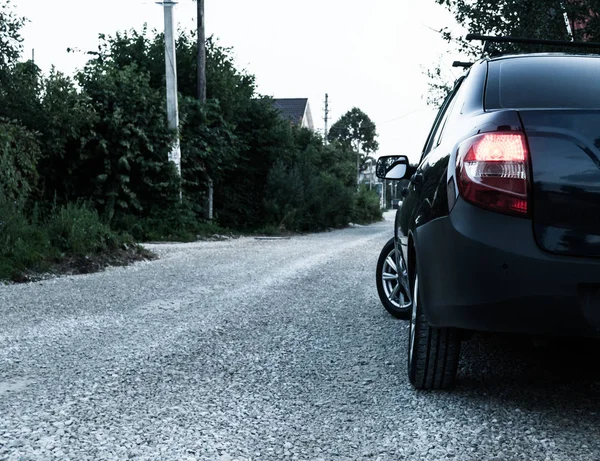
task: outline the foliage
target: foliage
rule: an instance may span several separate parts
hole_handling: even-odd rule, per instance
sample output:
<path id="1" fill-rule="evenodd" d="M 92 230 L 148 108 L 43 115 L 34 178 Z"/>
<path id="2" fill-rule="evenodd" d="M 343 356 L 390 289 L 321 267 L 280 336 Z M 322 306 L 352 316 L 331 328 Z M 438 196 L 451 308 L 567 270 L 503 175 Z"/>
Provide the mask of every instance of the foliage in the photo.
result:
<path id="1" fill-rule="evenodd" d="M 486 0 L 435 0 L 439 4 L 445 6 L 455 17 L 458 23 L 472 33 L 482 33 L 493 35 L 562 40 L 570 40 L 565 21 L 565 13 L 572 25 L 585 25 L 585 27 L 572 27 L 574 39 L 594 41 L 600 34 L 600 0 L 531 0 L 526 2 L 515 0 L 503 0 L 492 3 Z M 541 48 L 537 45 L 495 44 L 490 52 L 527 52 L 548 51 L 547 47 Z M 453 36 L 447 28 L 442 31 L 447 41 L 457 40 L 459 52 L 472 56 L 477 56 L 479 47 Z"/>
<path id="2" fill-rule="evenodd" d="M 25 23 L 25 19 L 16 15 L 13 10 L 11 0 L 0 0 L 0 71 L 13 63 L 19 58 L 22 48 L 21 44 L 22 40 L 20 33 L 21 29 Z"/>
<path id="3" fill-rule="evenodd" d="M 169 206 L 169 211 L 178 215 L 168 216 L 160 210 L 141 216 L 144 225 L 118 226 L 144 238 L 160 239 L 159 232 L 150 232 L 149 228 L 162 229 L 169 235 L 178 235 L 186 239 L 194 235 L 198 218 L 202 213 L 207 187 L 207 177 L 213 178 L 215 188 L 215 213 L 221 226 L 238 229 L 255 229 L 270 225 L 279 225 L 291 208 L 296 211 L 292 214 L 304 216 L 301 220 L 289 219 L 283 224 L 293 230 L 330 227 L 344 220 L 326 218 L 323 213 L 346 215 L 350 220 L 352 199 L 346 200 L 347 188 L 355 185 L 356 168 L 352 166 L 354 155 L 347 139 L 332 142 L 332 146 L 324 146 L 322 139 L 306 130 L 295 129 L 276 112 L 270 99 L 256 94 L 254 76 L 236 68 L 231 49 L 221 47 L 212 38 L 207 41 L 208 102 L 203 105 L 194 99 L 196 92 L 196 42 L 194 34 L 183 33 L 177 38 L 178 82 L 180 94 L 181 135 L 184 207 Z M 120 33 L 112 37 L 102 36 L 99 46 L 87 68 L 133 69 L 148 76 L 148 86 L 162 93 L 164 86 L 164 48 L 163 35 L 146 30 Z M 298 198 L 287 192 L 287 181 L 281 183 L 283 193 L 276 193 L 271 186 L 283 171 L 293 179 L 298 173 L 302 155 L 305 163 L 301 197 L 307 197 L 307 192 L 321 194 L 323 190 L 336 189 L 334 196 L 344 197 L 338 204 L 341 212 L 326 207 L 325 202 L 308 204 L 308 200 Z M 375 125 L 360 110 L 356 109 L 346 118 L 355 124 L 355 146 L 366 154 L 377 148 Z M 162 226 L 158 222 L 170 222 L 170 226 Z M 320 177 L 314 183 L 309 175 Z M 289 202 L 283 203 L 282 197 L 287 197 Z"/>
<path id="4" fill-rule="evenodd" d="M 38 167 L 41 177 L 40 198 L 47 203 L 57 203 L 62 204 L 78 200 L 89 186 L 89 172 L 82 172 L 83 162 L 82 156 L 89 140 L 93 138 L 95 126 L 100 120 L 87 94 L 78 91 L 75 82 L 69 77 L 53 69 L 42 81 L 41 117 L 44 122 L 35 127 L 40 133 L 43 154 Z"/>
<path id="5" fill-rule="evenodd" d="M 41 82 L 42 74 L 39 68 L 31 62 L 21 62 L 14 64 L 0 72 L 0 116 L 6 119 L 15 121 L 31 131 L 35 132 L 39 132 L 40 127 L 44 126 L 44 119 L 41 106 L 42 83 Z"/>
<path id="6" fill-rule="evenodd" d="M 288 152 L 289 156 L 280 158 L 271 170 L 267 179 L 265 206 L 267 213 L 267 222 L 289 231 L 312 231 L 345 226 L 351 220 L 354 190 L 353 168 L 353 154 L 336 143 L 325 147 L 320 137 L 309 130 L 296 128 L 292 132 L 297 150 Z"/>
<path id="7" fill-rule="evenodd" d="M 244 117 L 238 121 L 237 130 L 241 139 L 240 156 L 237 162 L 236 169 L 221 177 L 216 183 L 215 205 L 219 223 L 226 227 L 241 229 L 251 229 L 263 226 L 267 218 L 263 204 L 265 199 L 265 186 L 270 171 L 278 160 L 290 162 L 295 153 L 296 147 L 294 143 L 293 130 L 290 124 L 282 120 L 268 99 L 254 99 Z"/>
<path id="8" fill-rule="evenodd" d="M 101 220 L 97 211 L 77 202 L 78 198 L 87 196 L 96 206 L 109 194 L 90 189 L 94 179 L 111 165 L 111 155 L 130 154 L 146 157 L 161 146 L 156 139 L 157 128 L 165 124 L 156 120 L 162 115 L 160 94 L 152 96 L 144 85 L 144 75 L 126 68 L 118 75 L 111 69 L 87 68 L 79 82 L 85 88 L 80 92 L 71 79 L 53 70 L 46 78 L 32 62 L 16 62 L 20 52 L 19 28 L 25 23 L 10 11 L 10 2 L 1 2 L 0 12 L 0 279 L 19 277 L 24 271 L 47 269 L 56 259 L 113 250 L 129 239 L 125 236 L 117 235 Z M 106 155 L 99 159 L 99 167 L 91 163 L 100 144 L 107 148 Z M 145 173 L 139 182 L 144 185 L 147 178 L 154 180 L 156 175 Z M 159 192 L 153 197 L 146 197 L 154 203 L 163 197 Z M 170 141 L 174 134 L 160 132 Z M 156 184 L 144 186 L 156 192 Z M 141 144 L 147 151 L 136 150 L 137 144 Z M 157 170 L 163 169 L 164 161 L 155 166 Z M 148 132 L 140 132 L 149 126 Z M 135 161 L 131 170 L 135 173 Z M 119 179 L 124 181 L 120 171 Z M 101 84 L 93 87 L 98 80 Z"/>
<path id="9" fill-rule="evenodd" d="M 565 21 L 565 14 L 567 15 L 575 41 L 598 41 L 600 37 L 600 0 L 530 0 L 526 1 L 514 0 L 503 0 L 492 2 L 485 0 L 436 0 L 437 3 L 443 6 L 455 16 L 457 23 L 470 33 L 559 40 L 571 40 Z M 426 73 L 429 79 L 430 93 L 427 98 L 428 105 L 439 106 L 453 85 L 443 76 L 439 65 Z M 462 54 L 465 59 L 478 59 L 482 55 L 481 44 L 466 41 L 463 37 L 455 36 L 447 26 L 440 31 L 444 40 L 454 45 L 458 53 Z M 493 44 L 487 52 L 492 56 L 498 53 L 565 51 L 573 52 L 573 49 L 535 45 L 509 44 Z"/>
<path id="10" fill-rule="evenodd" d="M 156 210 L 151 215 L 145 216 L 122 215 L 117 221 L 113 223 L 113 227 L 121 230 L 130 235 L 137 241 L 151 242 L 164 241 L 170 242 L 174 241 L 187 242 L 195 241 L 202 237 L 218 234 L 228 233 L 229 231 L 220 227 L 215 223 L 200 221 L 194 204 L 185 200 L 181 203 L 174 204 L 170 209 Z"/>
<path id="11" fill-rule="evenodd" d="M 48 260 L 54 256 L 49 239 L 43 228 L 27 219 L 21 207 L 16 203 L 0 195 L 0 280 L 16 278 L 22 272 L 29 269 L 39 270 L 47 268 Z"/>
<path id="12" fill-rule="evenodd" d="M 207 100 L 218 101 L 224 119 L 233 123 L 237 120 L 243 119 L 246 112 L 250 107 L 252 99 L 257 96 L 256 89 L 255 76 L 237 68 L 235 64 L 233 48 L 221 46 L 215 38 L 209 37 L 206 43 Z M 197 93 L 197 42 L 195 32 L 183 32 L 177 38 L 176 45 L 177 49 L 178 85 L 180 93 L 185 96 L 195 97 Z M 157 34 L 153 41 L 153 47 L 161 50 L 165 49 L 162 34 Z"/>
<path id="13" fill-rule="evenodd" d="M 231 228 L 254 228 L 262 225 L 265 215 L 262 205 L 266 178 L 277 157 L 289 149 L 289 128 L 278 116 L 269 100 L 256 94 L 255 77 L 236 67 L 232 50 L 221 46 L 212 38 L 208 38 L 206 52 L 207 102 L 201 114 L 191 99 L 196 96 L 197 54 L 197 45 L 195 33 L 181 33 L 177 40 L 178 78 L 179 90 L 190 102 L 184 109 L 186 122 L 182 124 L 183 162 L 189 173 L 185 180 L 184 190 L 187 197 L 199 207 L 207 190 L 207 181 L 210 176 L 214 183 L 214 208 L 219 224 Z M 162 35 L 155 38 L 162 45 Z"/>
<path id="14" fill-rule="evenodd" d="M 355 223 L 362 224 L 366 224 L 382 220 L 382 210 L 380 206 L 380 199 L 378 194 L 374 191 L 368 189 L 365 185 L 361 185 L 356 195 L 353 210 L 353 214 L 352 218 Z"/>
<path id="15" fill-rule="evenodd" d="M 426 103 L 431 106 L 437 109 L 440 108 L 446 98 L 453 88 L 452 79 L 451 75 L 444 74 L 440 65 L 439 64 L 432 69 L 426 69 L 425 71 L 428 81 L 429 90 L 426 96 Z"/>
<path id="16" fill-rule="evenodd" d="M 206 173 L 210 171 L 212 176 L 218 180 L 226 173 L 236 168 L 239 155 L 239 141 L 233 125 L 225 120 L 221 113 L 219 102 L 210 99 L 205 105 L 190 97 L 183 97 L 180 105 L 182 116 L 181 124 L 182 169 L 184 197 L 190 202 L 197 213 L 201 216 L 206 189 Z"/>
<path id="17" fill-rule="evenodd" d="M 353 150 L 357 158 L 358 171 L 364 171 L 369 154 L 378 150 L 377 134 L 376 125 L 364 112 L 357 108 L 353 108 L 341 117 L 337 122 L 333 124 L 329 132 L 328 137 L 330 141 L 339 143 L 343 148 Z"/>
<path id="18" fill-rule="evenodd" d="M 128 237 L 115 233 L 101 221 L 97 212 L 82 204 L 71 204 L 54 208 L 44 220 L 35 212 L 29 217 L 19 205 L 0 196 L 0 280 L 10 279 L 15 280 L 22 279 L 23 274 L 32 271 L 41 271 L 49 269 L 51 265 L 67 257 L 79 256 L 84 257 L 116 249 L 131 241 Z"/>
<path id="19" fill-rule="evenodd" d="M 315 231 L 342 227 L 348 224 L 351 219 L 353 195 L 353 189 L 343 185 L 339 179 L 329 174 L 314 171 L 314 167 L 303 161 L 299 164 L 287 169 L 281 162 L 270 173 L 267 184 L 266 208 L 268 212 L 268 222 L 271 222 L 281 230 L 294 231 Z"/>
<path id="20" fill-rule="evenodd" d="M 174 165 L 166 160 L 176 135 L 167 128 L 163 94 L 159 91 L 151 88 L 149 76 L 139 70 L 135 64 L 122 68 L 100 63 L 90 63 L 78 76 L 79 83 L 89 98 L 97 118 L 93 131 L 84 142 L 85 146 L 81 156 L 81 166 L 77 171 L 83 181 L 80 197 L 91 200 L 109 221 L 118 213 L 148 214 L 154 208 L 165 208 L 177 202 L 179 185 Z"/>
<path id="21" fill-rule="evenodd" d="M 84 258 L 89 254 L 114 251 L 131 236 L 140 240 L 193 240 L 208 233 L 223 233 L 223 229 L 312 231 L 344 226 L 359 213 L 365 221 L 378 218 L 370 205 L 372 198 L 355 190 L 357 152 L 364 157 L 378 149 L 375 125 L 360 109 L 353 109 L 332 128 L 332 143 L 325 145 L 322 138 L 312 131 L 293 126 L 276 111 L 271 98 L 257 94 L 254 76 L 236 66 L 232 51 L 209 37 L 207 44 L 208 101 L 203 104 L 196 100 L 196 34 L 182 32 L 177 39 L 180 99 L 180 136 L 182 151 L 182 178 L 167 157 L 178 135 L 167 128 L 164 65 L 164 43 L 162 34 L 145 29 L 100 36 L 98 46 L 83 69 L 72 78 L 53 69 L 45 76 L 33 62 L 19 62 L 21 20 L 13 13 L 7 0 L 0 0 L 0 245 L 0 278 L 13 277 L 29 269 L 40 270 L 63 258 Z M 214 181 L 216 222 L 208 224 L 201 219 L 209 178 Z"/>
<path id="22" fill-rule="evenodd" d="M 96 65 L 110 65 L 121 68 L 136 64 L 141 72 L 147 73 L 150 77 L 150 83 L 153 88 L 163 89 L 165 84 L 164 53 L 164 34 L 149 30 L 145 27 L 139 32 L 135 31 L 117 32 L 113 37 L 101 33 L 98 49 L 90 53 L 93 57 L 89 63 Z M 238 70 L 235 65 L 232 48 L 222 46 L 212 37 L 208 37 L 206 46 L 207 99 L 218 101 L 225 119 L 232 120 L 247 108 L 256 91 L 255 77 L 247 72 Z M 178 74 L 178 90 L 184 96 L 195 98 L 197 82 L 197 44 L 195 32 L 181 32 L 176 39 L 176 51 Z"/>
<path id="23" fill-rule="evenodd" d="M 96 119 L 96 115 L 86 95 L 78 92 L 72 79 L 52 70 L 47 77 L 42 76 L 40 69 L 31 62 L 16 64 L 4 72 L 6 84 L 0 86 L 0 117 L 16 121 L 31 131 L 37 133 L 41 151 L 38 167 L 40 179 L 39 188 L 36 192 L 36 198 L 51 202 L 56 199 L 61 203 L 65 203 L 69 200 L 76 200 L 79 196 L 82 178 L 78 171 L 83 144 L 92 132 Z"/>
<path id="24" fill-rule="evenodd" d="M 9 201 L 24 204 L 35 188 L 38 180 L 37 163 L 41 155 L 40 148 L 36 135 L 18 124 L 0 119 L 0 196 Z"/>
<path id="25" fill-rule="evenodd" d="M 85 204 L 75 203 L 70 203 L 64 206 L 55 208 L 45 226 L 51 245 L 62 253 L 79 256 L 118 248 L 120 240 L 111 230 L 108 225 L 102 222 L 97 211 L 89 208 Z"/>
<path id="26" fill-rule="evenodd" d="M 180 103 L 180 131 L 182 146 L 183 195 L 190 203 L 197 214 L 201 212 L 206 192 L 208 177 L 212 178 L 216 186 L 215 202 L 225 207 L 222 211 L 225 221 L 234 225 L 247 225 L 248 219 L 228 219 L 238 215 L 242 208 L 230 209 L 231 204 L 240 204 L 240 197 L 233 201 L 229 197 L 242 187 L 231 183 L 233 190 L 222 190 L 218 184 L 229 184 L 231 169 L 240 168 L 240 157 L 249 158 L 247 150 L 253 136 L 258 135 L 257 127 L 247 123 L 263 114 L 272 121 L 277 118 L 264 113 L 263 106 L 255 100 L 254 76 L 236 70 L 230 49 L 221 47 L 212 39 L 207 40 L 207 51 L 208 101 L 204 107 L 194 99 L 196 93 L 197 45 L 193 33 L 181 33 L 177 39 L 178 88 L 181 94 Z M 138 71 L 148 75 L 150 87 L 162 93 L 164 89 L 164 35 L 143 29 L 140 33 L 133 31 L 100 37 L 100 44 L 89 65 L 96 67 L 126 68 L 134 65 Z"/>
<path id="27" fill-rule="evenodd" d="M 343 146 L 347 148 L 352 148 L 356 151 L 366 155 L 375 152 L 379 146 L 376 140 L 377 136 L 376 126 L 372 120 L 362 111 L 355 107 L 342 116 L 331 128 L 329 132 L 329 141 L 337 141 Z"/>
<path id="28" fill-rule="evenodd" d="M 42 92 L 41 71 L 37 66 L 30 62 L 25 63 L 17 63 L 7 68 L 0 72 L 0 116 L 12 120 L 17 120 L 26 127 L 34 131 L 44 124 L 41 108 L 41 96 Z"/>

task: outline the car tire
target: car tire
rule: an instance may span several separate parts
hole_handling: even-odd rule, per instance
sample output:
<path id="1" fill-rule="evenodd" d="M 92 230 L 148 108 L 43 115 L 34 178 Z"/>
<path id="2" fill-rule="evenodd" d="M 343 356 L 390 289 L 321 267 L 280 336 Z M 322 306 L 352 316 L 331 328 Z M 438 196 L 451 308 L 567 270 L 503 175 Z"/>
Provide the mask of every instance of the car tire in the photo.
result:
<path id="1" fill-rule="evenodd" d="M 409 282 L 405 264 L 403 259 L 399 263 L 395 254 L 394 239 L 392 237 L 383 248 L 378 259 L 376 273 L 376 284 L 379 297 L 385 309 L 393 316 L 399 319 L 408 320 L 411 318 L 411 306 Z M 392 276 L 399 278 L 393 281 Z M 399 276 L 404 278 L 401 282 Z"/>
<path id="2" fill-rule="evenodd" d="M 415 273 L 413 285 L 413 301 L 409 334 L 408 357 L 408 373 L 410 382 L 418 390 L 444 390 L 452 388 L 455 384 L 458 367 L 461 339 L 460 330 L 452 328 L 436 328 L 429 325 L 425 317 L 419 289 L 419 280 L 418 273 Z"/>

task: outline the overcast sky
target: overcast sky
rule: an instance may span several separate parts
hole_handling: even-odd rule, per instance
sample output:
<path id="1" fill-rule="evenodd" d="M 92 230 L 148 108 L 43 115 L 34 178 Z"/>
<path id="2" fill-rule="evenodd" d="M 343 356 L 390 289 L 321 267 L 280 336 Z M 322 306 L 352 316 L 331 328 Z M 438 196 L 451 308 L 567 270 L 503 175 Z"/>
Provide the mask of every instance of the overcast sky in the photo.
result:
<path id="1" fill-rule="evenodd" d="M 437 29 L 447 25 L 453 27 L 455 23 L 450 14 L 432 0 L 302 0 L 206 0 L 206 20 L 207 34 L 217 36 L 223 45 L 234 47 L 237 64 L 256 75 L 259 92 L 279 98 L 309 97 L 315 125 L 322 129 L 323 101 L 326 91 L 330 96 L 331 116 L 335 122 L 344 112 L 356 106 L 366 112 L 376 123 L 379 131 L 380 154 L 408 154 L 413 161 L 417 160 L 434 115 L 423 98 L 428 86 L 421 67 L 430 67 L 444 55 L 444 71 L 459 76 L 461 71 L 450 68 L 450 63 L 458 58 L 431 28 Z M 17 0 L 17 12 L 30 20 L 23 32 L 26 58 L 35 49 L 36 62 L 46 72 L 53 64 L 61 71 L 72 73 L 86 62 L 83 54 L 67 54 L 66 48 L 89 50 L 96 48 L 99 33 L 111 34 L 119 30 L 141 28 L 144 23 L 161 30 L 163 26 L 162 7 L 148 0 L 105 0 L 98 2 L 75 0 Z M 196 5 L 193 0 L 181 0 L 174 13 L 181 28 L 191 29 L 195 27 Z"/>

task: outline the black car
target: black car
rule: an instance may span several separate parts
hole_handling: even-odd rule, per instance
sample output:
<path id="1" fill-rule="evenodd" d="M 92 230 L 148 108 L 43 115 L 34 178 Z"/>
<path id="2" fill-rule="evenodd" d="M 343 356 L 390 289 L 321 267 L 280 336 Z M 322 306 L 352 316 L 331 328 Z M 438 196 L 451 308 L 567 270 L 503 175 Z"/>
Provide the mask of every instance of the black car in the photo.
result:
<path id="1" fill-rule="evenodd" d="M 419 165 L 411 169 L 405 156 L 379 158 L 377 176 L 392 179 L 412 178 L 396 216 L 394 236 L 382 253 L 378 268 L 378 288 L 384 305 L 397 317 L 411 319 L 407 369 L 411 383 L 418 389 L 444 389 L 454 385 L 462 333 L 468 330 L 568 336 L 600 337 L 600 56 L 550 53 L 485 58 L 472 65 L 465 76 L 458 80 L 440 110 L 426 142 Z"/>

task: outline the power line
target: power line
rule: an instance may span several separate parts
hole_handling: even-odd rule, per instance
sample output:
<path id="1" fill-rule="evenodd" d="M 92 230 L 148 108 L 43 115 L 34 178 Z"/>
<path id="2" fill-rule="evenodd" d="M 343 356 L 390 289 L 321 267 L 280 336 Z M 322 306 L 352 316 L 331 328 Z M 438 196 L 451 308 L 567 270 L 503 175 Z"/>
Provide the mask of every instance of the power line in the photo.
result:
<path id="1" fill-rule="evenodd" d="M 381 123 L 378 125 L 383 125 L 389 123 L 402 119 L 417 112 L 424 110 L 426 108 L 418 108 L 393 119 Z"/>
<path id="2" fill-rule="evenodd" d="M 431 27 L 425 24 L 421 23 L 421 26 L 426 27 L 424 28 L 430 29 L 430 30 L 439 34 L 442 35 L 442 30 L 438 30 Z"/>

